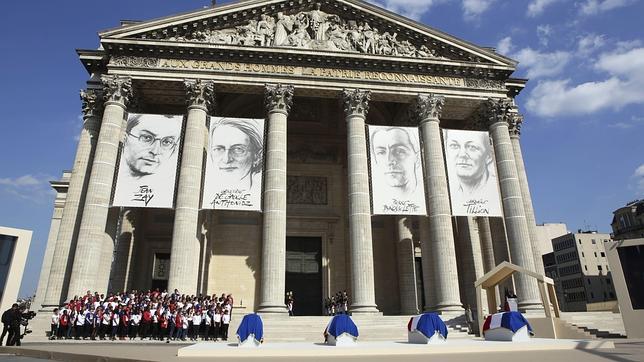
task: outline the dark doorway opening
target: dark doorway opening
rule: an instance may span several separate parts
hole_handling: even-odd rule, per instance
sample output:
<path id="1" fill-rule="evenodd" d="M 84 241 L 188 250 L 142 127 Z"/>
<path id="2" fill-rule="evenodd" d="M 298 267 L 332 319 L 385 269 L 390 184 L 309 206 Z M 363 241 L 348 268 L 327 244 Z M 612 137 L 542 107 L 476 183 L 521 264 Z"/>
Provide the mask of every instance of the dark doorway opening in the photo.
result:
<path id="1" fill-rule="evenodd" d="M 159 291 L 163 291 L 167 289 L 168 285 L 169 270 L 170 262 L 170 253 L 155 253 L 154 258 L 151 290 L 159 289 Z"/>
<path id="2" fill-rule="evenodd" d="M 322 249 L 322 241 L 320 237 L 287 237 L 286 254 L 286 292 L 292 291 L 294 298 L 294 316 L 317 316 L 322 315 L 322 267 L 321 263 Z"/>
<path id="3" fill-rule="evenodd" d="M 168 284 L 168 280 L 152 280 L 152 285 L 151 290 L 153 290 L 153 291 L 157 289 L 162 292 L 165 291 L 167 291 Z"/>

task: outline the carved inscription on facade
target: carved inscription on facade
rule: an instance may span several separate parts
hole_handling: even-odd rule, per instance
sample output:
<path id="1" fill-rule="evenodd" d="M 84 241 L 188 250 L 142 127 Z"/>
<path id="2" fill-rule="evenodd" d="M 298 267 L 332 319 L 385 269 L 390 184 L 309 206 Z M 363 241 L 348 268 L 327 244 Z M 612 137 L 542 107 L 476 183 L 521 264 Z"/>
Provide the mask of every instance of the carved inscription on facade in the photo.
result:
<path id="1" fill-rule="evenodd" d="M 287 204 L 328 205 L 327 190 L 327 181 L 326 177 L 300 176 L 287 176 Z"/>
<path id="2" fill-rule="evenodd" d="M 245 74 L 259 74 L 297 76 L 306 76 L 318 78 L 384 82 L 455 87 L 465 88 L 504 89 L 504 83 L 497 80 L 477 79 L 419 74 L 356 70 L 298 66 L 231 62 L 181 59 L 167 59 L 143 58 L 127 56 L 119 56 L 111 59 L 109 65 L 142 68 L 181 69 L 186 70 L 209 71 Z"/>
<path id="3" fill-rule="evenodd" d="M 438 85 L 458 87 L 464 87 L 465 83 L 464 78 L 437 76 L 417 74 L 394 73 L 390 72 L 381 72 L 325 68 L 262 64 L 192 60 L 165 59 L 160 59 L 159 64 L 160 68 L 200 70 L 246 73 L 267 74 L 275 74 L 301 76 L 309 76 L 321 78 L 327 78 L 380 81 L 388 82 L 407 83 Z"/>

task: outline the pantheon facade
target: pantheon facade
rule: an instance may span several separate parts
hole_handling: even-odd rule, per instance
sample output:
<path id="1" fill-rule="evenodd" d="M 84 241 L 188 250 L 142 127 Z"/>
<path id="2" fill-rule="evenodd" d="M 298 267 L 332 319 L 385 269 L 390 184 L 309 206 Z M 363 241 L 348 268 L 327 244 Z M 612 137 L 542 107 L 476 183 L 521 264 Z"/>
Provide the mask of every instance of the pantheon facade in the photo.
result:
<path id="1" fill-rule="evenodd" d="M 504 260 L 543 273 L 538 247 L 534 214 L 520 144 L 521 114 L 513 99 L 526 85 L 526 80 L 511 77 L 518 64 L 488 48 L 477 46 L 360 0 L 248 0 L 142 22 L 126 21 L 113 29 L 101 32 L 97 49 L 76 51 L 89 76 L 81 96 L 84 121 L 72 169 L 52 184 L 58 192 L 35 304 L 49 309 L 89 290 L 101 293 L 159 288 L 190 294 L 233 293 L 236 304 L 261 313 L 285 313 L 284 293 L 293 290 L 299 314 L 322 315 L 324 299 L 346 289 L 352 313 L 412 314 L 425 310 L 456 314 L 475 302 L 474 281 Z M 174 115 L 183 117 L 172 207 L 125 207 L 114 205 L 114 192 L 124 140 L 130 135 L 126 123 L 130 114 Z M 261 186 L 261 211 L 205 209 L 202 203 L 210 125 L 216 117 L 264 119 L 263 180 Z M 422 215 L 377 215 L 372 204 L 371 172 L 367 126 L 407 127 L 418 131 L 426 212 Z M 451 209 L 442 129 L 485 131 L 491 141 L 503 215 L 454 216 Z M 519 296 L 523 310 L 540 309 L 537 283 L 519 276 L 505 284 Z"/>

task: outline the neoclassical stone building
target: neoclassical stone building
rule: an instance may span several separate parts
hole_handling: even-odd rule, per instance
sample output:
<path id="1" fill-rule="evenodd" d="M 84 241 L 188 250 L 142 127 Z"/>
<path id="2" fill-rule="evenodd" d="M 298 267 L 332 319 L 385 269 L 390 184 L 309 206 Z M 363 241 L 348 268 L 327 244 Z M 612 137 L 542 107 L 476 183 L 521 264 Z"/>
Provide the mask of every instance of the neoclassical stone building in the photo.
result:
<path id="1" fill-rule="evenodd" d="M 182 293 L 233 293 L 236 304 L 264 313 L 285 313 L 284 292 L 294 290 L 300 314 L 322 314 L 322 299 L 343 290 L 349 291 L 353 313 L 411 314 L 421 310 L 460 312 L 465 304 L 475 305 L 474 281 L 502 261 L 509 260 L 528 269 L 543 272 L 541 256 L 537 254 L 535 221 L 519 140 L 522 119 L 513 100 L 527 80 L 512 78 L 517 62 L 485 49 L 359 0 L 249 0 L 143 22 L 127 22 L 101 33 L 99 50 L 78 50 L 78 55 L 90 78 L 81 94 L 84 124 L 71 173 L 55 184 L 58 195 L 36 301 L 46 309 L 87 290 L 99 292 L 157 288 L 179 289 Z M 185 115 L 173 209 L 111 207 L 111 199 L 127 113 Z M 265 118 L 266 129 L 262 212 L 200 210 L 209 120 L 211 116 Z M 419 127 L 424 174 L 427 216 L 374 216 L 371 211 L 366 125 Z M 451 211 L 440 129 L 488 130 L 493 143 L 504 217 L 453 217 Z M 508 285 L 519 294 L 524 309 L 539 308 L 537 283 L 518 277 Z"/>

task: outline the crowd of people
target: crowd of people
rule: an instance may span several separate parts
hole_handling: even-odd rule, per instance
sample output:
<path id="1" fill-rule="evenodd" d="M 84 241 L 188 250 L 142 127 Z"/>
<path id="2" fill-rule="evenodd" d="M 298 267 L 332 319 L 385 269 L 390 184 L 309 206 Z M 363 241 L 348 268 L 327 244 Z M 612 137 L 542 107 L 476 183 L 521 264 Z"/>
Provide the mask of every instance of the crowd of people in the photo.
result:
<path id="1" fill-rule="evenodd" d="M 63 306 L 54 310 L 51 316 L 50 339 L 103 340 L 133 340 L 137 338 L 169 342 L 173 340 L 194 341 L 199 339 L 216 341 L 220 339 L 226 341 L 228 337 L 228 329 L 233 311 L 233 298 L 232 294 L 211 295 L 182 295 L 175 289 L 174 294 L 157 290 L 151 291 L 132 291 L 105 295 L 89 292 L 80 297 L 75 297 Z"/>
<path id="2" fill-rule="evenodd" d="M 339 314 L 348 314 L 349 298 L 348 294 L 345 289 L 344 291 L 338 292 L 330 297 L 325 299 L 324 303 L 324 307 L 327 315 L 332 316 Z"/>

